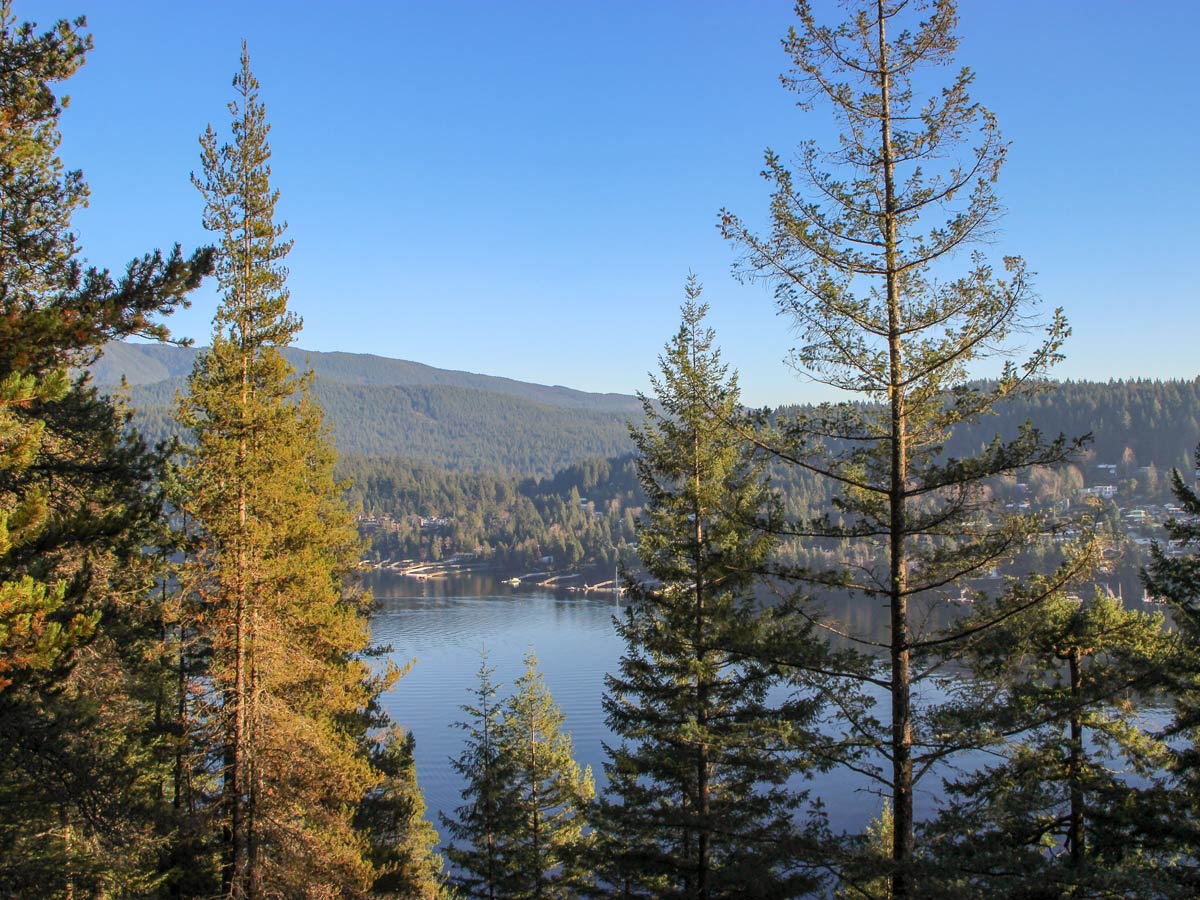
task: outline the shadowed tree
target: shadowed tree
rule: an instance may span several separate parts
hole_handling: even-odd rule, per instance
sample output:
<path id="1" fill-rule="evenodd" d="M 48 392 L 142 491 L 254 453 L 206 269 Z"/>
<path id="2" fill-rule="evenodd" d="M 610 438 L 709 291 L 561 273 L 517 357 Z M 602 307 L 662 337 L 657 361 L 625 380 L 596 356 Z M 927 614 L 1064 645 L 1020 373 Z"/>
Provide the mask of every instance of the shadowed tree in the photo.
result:
<path id="1" fill-rule="evenodd" d="M 495 900 L 507 896 L 507 879 L 503 859 L 504 844 L 515 829 L 516 804 L 513 795 L 511 759 L 502 753 L 499 742 L 502 709 L 496 697 L 498 688 L 491 679 L 494 670 L 486 664 L 486 655 L 480 666 L 477 686 L 472 693 L 475 701 L 461 707 L 468 719 L 457 724 L 466 734 L 464 749 L 451 766 L 466 782 L 461 795 L 464 802 L 452 815 L 441 817 L 453 841 L 447 850 L 447 855 L 457 869 L 454 879 L 455 886 L 467 897 Z"/>
<path id="2" fill-rule="evenodd" d="M 1172 779 L 1169 790 L 1157 800 L 1157 836 L 1166 850 L 1178 854 L 1173 874 L 1182 891 L 1194 895 L 1200 888 L 1200 781 L 1200 495 L 1178 470 L 1171 471 L 1172 492 L 1180 509 L 1166 525 L 1169 544 L 1153 544 L 1151 563 L 1142 574 L 1148 598 L 1168 604 L 1179 638 L 1176 654 L 1165 669 L 1167 686 L 1175 700 L 1173 719 L 1166 730 L 1172 755 L 1169 768 Z M 1196 470 L 1200 471 L 1200 448 L 1195 455 Z"/>
<path id="3" fill-rule="evenodd" d="M 1048 897 L 1169 896 L 1169 860 L 1159 852 L 1136 811 L 1161 793 L 1161 770 L 1170 751 L 1145 729 L 1146 711 L 1137 699 L 1152 696 L 1172 655 L 1173 640 L 1164 628 L 1164 616 L 1125 609 L 1117 598 L 1096 589 L 1091 597 L 1059 594 L 989 630 L 968 655 L 984 704 L 955 714 L 984 720 L 1005 743 L 992 750 L 1004 760 L 947 784 L 948 804 L 940 817 L 924 826 L 930 857 L 938 864 L 941 893 L 964 897 Z M 1043 589 L 1036 577 L 1013 595 L 1014 604 Z"/>
<path id="4" fill-rule="evenodd" d="M 436 853 L 438 835 L 426 816 L 426 804 L 417 780 L 414 756 L 415 739 L 411 733 L 403 734 L 393 727 L 375 742 L 371 759 L 375 770 L 383 776 L 383 780 L 370 791 L 358 810 L 358 828 L 368 836 L 375 873 L 369 896 L 394 900 L 438 900 L 449 895 L 445 892 L 441 856 Z"/>
<path id="5" fill-rule="evenodd" d="M 155 252 L 130 263 L 122 277 L 83 264 L 70 219 L 88 200 L 82 173 L 66 169 L 58 156 L 58 120 L 66 101 L 55 88 L 78 70 L 92 46 L 83 19 L 58 22 L 44 32 L 15 20 L 9 0 L 0 0 L 0 808 L 0 893 L 8 896 L 75 897 L 131 895 L 155 889 L 158 851 L 170 827 L 156 793 L 165 774 L 155 748 L 160 737 L 155 720 L 157 609 L 148 597 L 157 571 L 154 556 L 143 552 L 160 540 L 161 497 L 154 486 L 163 460 L 126 432 L 127 415 L 68 369 L 88 366 L 108 341 L 134 335 L 162 339 L 169 334 L 155 319 L 179 306 L 210 265 L 207 250 L 185 260 L 177 248 L 167 256 Z"/>

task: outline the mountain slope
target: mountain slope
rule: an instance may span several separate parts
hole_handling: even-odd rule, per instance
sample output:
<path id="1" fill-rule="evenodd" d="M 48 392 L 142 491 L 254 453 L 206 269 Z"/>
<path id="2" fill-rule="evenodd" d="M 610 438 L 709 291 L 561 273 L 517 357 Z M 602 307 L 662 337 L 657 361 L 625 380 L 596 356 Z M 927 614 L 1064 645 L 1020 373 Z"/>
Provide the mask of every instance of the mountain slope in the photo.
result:
<path id="1" fill-rule="evenodd" d="M 282 353 L 300 372 L 310 368 L 319 379 L 346 384 L 402 386 L 447 386 L 507 395 L 551 406 L 573 409 L 586 409 L 637 414 L 642 407 L 635 396 L 613 393 L 590 393 L 563 387 L 522 382 L 507 378 L 437 368 L 419 363 L 367 354 L 311 351 L 298 348 L 286 348 Z M 154 384 L 175 376 L 185 376 L 190 373 L 199 350 L 159 344 L 114 343 L 107 346 L 101 358 L 90 369 L 94 382 L 99 386 L 118 385 L 123 375 L 132 387 Z"/>
<path id="2" fill-rule="evenodd" d="M 434 368 L 422 364 L 362 354 L 316 352 L 289 348 L 283 353 L 300 370 L 313 368 L 315 389 L 342 452 L 366 455 L 400 456 L 449 469 L 502 472 L 518 475 L 546 475 L 584 459 L 617 455 L 631 450 L 626 422 L 640 417 L 641 403 L 631 395 L 586 393 L 559 386 L 530 384 L 510 379 Z M 170 417 L 175 395 L 186 388 L 186 378 L 199 351 L 163 345 L 112 344 L 90 372 L 101 390 L 112 390 L 125 376 L 131 405 L 136 409 L 135 424 L 150 440 L 160 440 L 177 431 Z"/>
<path id="3" fill-rule="evenodd" d="M 446 469 L 542 477 L 582 460 L 632 452 L 625 422 L 640 420 L 641 403 L 631 395 L 586 393 L 563 387 L 528 384 L 510 379 L 440 369 L 411 362 L 361 354 L 312 352 L 290 348 L 285 354 L 300 370 L 311 365 L 316 375 L 315 386 L 342 453 L 406 458 Z M 946 445 L 952 457 L 976 452 L 997 434 L 1012 437 L 1026 420 L 1047 434 L 1093 435 L 1086 462 L 1143 466 L 1153 463 L 1162 473 L 1171 467 L 1191 468 L 1192 453 L 1200 439 L 1200 379 L 1172 381 L 1069 382 L 1053 385 L 1031 398 L 1009 401 L 978 423 L 961 428 Z M 173 431 L 170 413 L 176 391 L 182 391 L 198 351 L 159 345 L 113 344 L 91 372 L 103 391 L 128 378 L 131 403 L 138 409 L 137 424 L 150 439 L 160 439 Z"/>

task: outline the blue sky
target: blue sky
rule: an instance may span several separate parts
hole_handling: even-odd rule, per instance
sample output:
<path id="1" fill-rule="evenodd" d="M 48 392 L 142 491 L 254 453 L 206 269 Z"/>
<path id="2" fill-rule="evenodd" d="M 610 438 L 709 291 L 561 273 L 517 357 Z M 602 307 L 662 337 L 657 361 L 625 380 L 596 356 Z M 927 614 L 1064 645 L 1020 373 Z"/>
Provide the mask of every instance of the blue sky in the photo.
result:
<path id="1" fill-rule="evenodd" d="M 763 287 L 739 285 L 729 274 L 735 251 L 716 233 L 716 212 L 726 206 L 752 222 L 764 221 L 769 188 L 758 176 L 764 147 L 788 155 L 801 140 L 830 133 L 827 114 L 801 112 L 776 80 L 788 63 L 778 43 L 793 18 L 787 0 L 408 2 L 163 2 L 159 0 L 14 0 L 16 16 L 46 24 L 61 16 L 87 15 L 97 49 L 66 89 L 73 101 L 63 120 L 63 161 L 84 170 L 93 197 L 75 223 L 88 259 L 115 268 L 150 248 L 207 242 L 189 173 L 198 166 L 198 136 L 208 122 L 224 130 L 241 39 L 246 38 L 271 123 L 274 176 L 295 248 L 290 257 L 292 304 L 305 319 L 304 348 L 377 353 L 439 366 L 600 391 L 643 390 L 662 344 L 675 330 L 683 281 L 690 270 L 700 276 L 726 360 L 741 372 L 744 399 L 753 404 L 805 401 L 816 393 L 782 363 L 794 340 Z M 1012 148 L 997 190 L 1009 211 L 991 252 L 1025 256 L 1046 307 L 1064 306 L 1074 330 L 1059 378 L 1196 377 L 1200 293 L 1194 262 L 1200 255 L 1200 105 L 1191 70 L 1200 3 L 1114 0 L 963 0 L 959 60 L 977 73 L 973 96 L 994 111 Z M 208 288 L 172 326 L 204 344 L 217 297 Z"/>

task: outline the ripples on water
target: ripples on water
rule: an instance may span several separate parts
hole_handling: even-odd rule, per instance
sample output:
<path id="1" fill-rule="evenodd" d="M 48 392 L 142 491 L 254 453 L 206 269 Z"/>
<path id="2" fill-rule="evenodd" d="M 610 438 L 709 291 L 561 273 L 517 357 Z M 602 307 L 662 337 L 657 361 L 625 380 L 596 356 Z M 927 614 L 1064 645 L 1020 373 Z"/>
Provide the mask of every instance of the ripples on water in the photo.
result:
<path id="1" fill-rule="evenodd" d="M 483 649 L 503 699 L 524 670 L 523 657 L 532 645 L 548 687 L 564 713 L 580 765 L 590 765 L 599 782 L 602 776 L 603 741 L 610 739 L 600 707 L 606 671 L 616 666 L 624 646 L 612 628 L 613 602 L 522 589 L 519 593 L 493 579 L 478 576 L 432 581 L 415 581 L 385 574 L 373 574 L 369 580 L 379 605 L 371 623 L 374 642 L 392 647 L 390 657 L 400 666 L 415 658 L 413 669 L 382 700 L 392 719 L 415 735 L 418 776 L 427 800 L 431 820 L 441 828 L 437 813 L 452 811 L 461 801 L 462 782 L 449 763 L 461 753 L 464 733 L 453 725 L 464 717 L 459 707 L 471 700 L 469 691 L 475 687 Z"/>
<path id="2" fill-rule="evenodd" d="M 378 603 L 371 625 L 374 643 L 391 646 L 390 658 L 401 666 L 415 659 L 413 667 L 382 700 L 393 721 L 415 734 L 418 777 L 428 803 L 430 820 L 442 831 L 438 813 L 451 813 L 461 802 L 462 781 L 449 764 L 462 753 L 464 733 L 454 725 L 464 717 L 459 707 L 471 701 L 484 649 L 502 702 L 524 669 L 523 657 L 531 646 L 537 654 L 547 685 L 566 717 L 565 728 L 572 734 L 577 761 L 592 768 L 599 790 L 603 785 L 603 742 L 614 743 L 601 709 L 605 674 L 616 669 L 625 646 L 613 628 L 612 618 L 621 608 L 610 599 L 530 588 L 513 589 L 490 575 L 471 575 L 420 581 L 385 572 L 372 572 L 366 579 Z M 881 807 L 875 784 L 842 768 L 796 786 L 823 797 L 832 828 L 859 832 Z M 934 808 L 939 798 L 941 775 L 995 761 L 979 753 L 958 755 L 953 766 L 941 766 L 918 786 L 915 799 L 918 818 Z M 858 617 L 855 627 L 867 634 L 887 628 L 881 607 L 850 603 L 837 611 L 843 619 Z M 1146 722 L 1162 726 L 1169 711 L 1152 707 L 1143 711 Z M 930 614 L 943 626 L 954 613 L 942 607 Z M 886 716 L 885 702 L 875 712 Z M 937 693 L 936 682 L 925 687 Z"/>
<path id="3" fill-rule="evenodd" d="M 480 575 L 421 581 L 377 571 L 367 578 L 378 604 L 371 626 L 374 642 L 392 647 L 390 658 L 400 666 L 415 658 L 413 669 L 382 700 L 393 720 L 415 734 L 418 776 L 428 804 L 430 820 L 442 831 L 438 812 L 450 812 L 461 803 L 462 782 L 449 763 L 462 752 L 464 732 L 453 724 L 463 718 L 460 707 L 472 699 L 468 692 L 476 686 L 482 652 L 485 648 L 503 699 L 523 670 L 523 656 L 532 645 L 549 689 L 564 713 L 580 766 L 591 766 L 599 790 L 603 783 L 603 742 L 614 742 L 601 710 L 605 673 L 616 668 L 625 645 L 613 629 L 612 616 L 621 609 L 610 600 L 535 589 L 513 589 L 491 577 Z M 821 776 L 820 785 L 834 828 L 858 830 L 878 811 L 880 801 L 857 776 L 837 771 Z"/>

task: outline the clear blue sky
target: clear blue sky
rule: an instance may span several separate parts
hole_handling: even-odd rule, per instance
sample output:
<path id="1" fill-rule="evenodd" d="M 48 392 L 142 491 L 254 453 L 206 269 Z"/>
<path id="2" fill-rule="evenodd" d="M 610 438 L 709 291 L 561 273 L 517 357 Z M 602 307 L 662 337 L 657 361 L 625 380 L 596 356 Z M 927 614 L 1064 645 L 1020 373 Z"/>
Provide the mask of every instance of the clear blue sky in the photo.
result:
<path id="1" fill-rule="evenodd" d="M 593 0 L 303 3 L 242 0 L 14 0 L 17 17 L 41 22 L 85 13 L 97 47 L 82 72 L 69 82 L 62 155 L 68 166 L 83 168 L 93 199 L 76 223 L 88 259 L 115 268 L 150 248 L 207 242 L 189 173 L 198 166 L 197 137 L 208 122 L 223 130 L 241 39 L 247 39 L 273 127 L 274 175 L 295 247 L 290 259 L 293 306 L 305 318 L 301 347 L 368 352 L 453 368 L 599 391 L 643 390 L 659 349 L 675 328 L 682 284 L 689 269 L 701 277 L 726 360 L 741 371 L 744 399 L 753 404 L 804 401 L 814 393 L 781 362 L 793 341 L 763 287 L 738 285 L 729 275 L 733 251 L 715 231 L 716 212 L 725 205 L 752 222 L 765 218 L 768 187 L 758 176 L 764 147 L 785 153 L 828 127 L 826 114 L 800 112 L 776 79 L 787 63 L 778 43 L 793 17 L 787 0 Z M 1026 257 L 1046 307 L 1064 306 L 1074 329 L 1060 378 L 1196 377 L 1200 315 L 1200 106 L 1193 68 L 1200 7 L 1194 0 L 962 0 L 960 61 L 976 70 L 975 97 L 993 110 L 1013 148 L 997 189 L 1009 211 L 993 251 Z M 211 288 L 173 322 L 176 331 L 206 343 L 216 299 Z"/>

